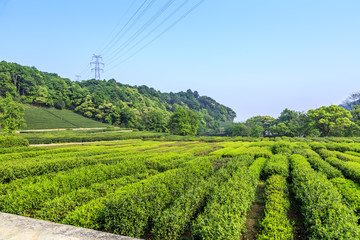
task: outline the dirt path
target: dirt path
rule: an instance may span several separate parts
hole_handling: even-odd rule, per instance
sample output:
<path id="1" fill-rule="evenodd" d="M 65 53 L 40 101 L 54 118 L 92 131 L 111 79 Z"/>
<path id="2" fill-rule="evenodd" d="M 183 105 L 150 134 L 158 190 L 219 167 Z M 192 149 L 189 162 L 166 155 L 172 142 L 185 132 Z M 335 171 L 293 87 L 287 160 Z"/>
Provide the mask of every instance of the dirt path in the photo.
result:
<path id="1" fill-rule="evenodd" d="M 303 217 L 300 212 L 300 204 L 296 200 L 291 190 L 289 195 L 291 205 L 288 213 L 288 217 L 291 223 L 294 223 L 294 229 L 293 233 L 294 237 L 294 240 L 303 240 L 307 239 L 305 234 L 304 231 L 305 227 L 304 225 L 304 221 Z"/>
<path id="2" fill-rule="evenodd" d="M 57 129 L 38 129 L 28 130 L 24 130 L 16 131 L 17 133 L 24 132 L 39 132 L 56 131 L 64 131 L 70 129 L 68 128 L 61 128 Z M 106 129 L 105 127 L 102 127 L 98 128 L 69 128 L 74 131 L 89 130 L 97 130 Z M 119 130 L 122 131 L 130 131 L 130 132 L 133 130 Z M 117 128 L 119 127 L 115 127 L 113 128 Z"/>
<path id="3" fill-rule="evenodd" d="M 265 193 L 265 183 L 263 182 L 259 182 L 256 191 L 256 197 L 255 201 L 247 215 L 246 230 L 241 239 L 244 240 L 256 240 L 259 230 L 259 225 L 260 220 L 264 217 Z"/>

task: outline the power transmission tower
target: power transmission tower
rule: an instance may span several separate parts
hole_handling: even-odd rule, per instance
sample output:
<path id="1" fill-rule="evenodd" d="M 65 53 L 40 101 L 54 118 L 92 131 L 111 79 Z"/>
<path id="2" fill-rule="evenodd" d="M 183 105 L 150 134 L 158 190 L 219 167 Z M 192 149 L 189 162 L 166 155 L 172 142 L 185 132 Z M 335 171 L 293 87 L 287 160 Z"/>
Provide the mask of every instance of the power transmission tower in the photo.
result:
<path id="1" fill-rule="evenodd" d="M 95 78 L 96 80 L 100 80 L 100 72 L 103 71 L 101 72 L 105 71 L 101 68 L 101 64 L 103 68 L 104 67 L 104 63 L 100 62 L 102 61 L 102 59 L 101 55 L 96 55 L 94 54 L 92 58 L 93 61 L 95 58 L 95 61 L 90 62 L 90 66 L 92 66 L 94 63 L 94 68 L 91 69 L 92 71 L 95 70 Z"/>
<path id="2" fill-rule="evenodd" d="M 80 81 L 80 79 L 81 75 L 75 75 L 76 79 L 76 81 Z"/>

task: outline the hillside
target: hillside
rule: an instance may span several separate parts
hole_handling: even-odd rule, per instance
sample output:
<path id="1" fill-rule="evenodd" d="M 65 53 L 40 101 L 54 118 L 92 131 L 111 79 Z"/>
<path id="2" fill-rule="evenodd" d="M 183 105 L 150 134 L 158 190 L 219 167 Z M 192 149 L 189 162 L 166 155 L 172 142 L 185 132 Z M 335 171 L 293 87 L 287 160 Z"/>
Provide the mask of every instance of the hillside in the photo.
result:
<path id="1" fill-rule="evenodd" d="M 118 126 L 136 128 L 143 130 L 156 130 L 156 125 L 166 123 L 171 115 L 178 106 L 194 111 L 200 118 L 200 127 L 198 132 L 203 133 L 218 133 L 221 122 L 232 121 L 236 116 L 235 112 L 230 108 L 225 106 L 206 96 L 200 96 L 197 91 L 187 90 L 186 92 L 172 93 L 163 93 L 147 86 L 132 86 L 120 83 L 113 79 L 107 80 L 84 80 L 80 82 L 76 82 L 61 77 L 54 73 L 41 72 L 34 67 L 27 67 L 14 63 L 10 63 L 3 61 L 0 64 L 0 96 L 5 96 L 7 92 L 16 97 L 23 103 L 27 104 L 31 104 L 43 107 L 54 107 L 60 109 L 66 109 L 74 111 L 86 117 Z"/>
<path id="2" fill-rule="evenodd" d="M 69 128 L 91 128 L 106 127 L 110 126 L 110 125 L 84 117 L 79 114 L 74 113 L 73 111 L 65 110 L 60 110 L 52 108 L 46 108 L 30 106 L 25 106 L 25 113 L 24 117 L 26 122 L 26 126 L 22 129 L 28 130 L 37 129 L 46 129 Z"/>

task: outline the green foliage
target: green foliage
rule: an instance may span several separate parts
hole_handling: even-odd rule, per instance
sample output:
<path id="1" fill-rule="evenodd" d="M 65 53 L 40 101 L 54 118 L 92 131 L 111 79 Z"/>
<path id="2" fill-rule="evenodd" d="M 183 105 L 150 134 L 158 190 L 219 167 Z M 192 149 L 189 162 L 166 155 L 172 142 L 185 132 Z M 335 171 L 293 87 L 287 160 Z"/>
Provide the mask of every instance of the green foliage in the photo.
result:
<path id="1" fill-rule="evenodd" d="M 105 206 L 98 214 L 98 220 L 104 228 L 116 233 L 129 236 L 138 237 L 144 234 L 149 225 L 159 212 L 163 211 L 167 205 L 183 194 L 190 188 L 213 173 L 213 168 L 209 161 L 194 160 L 184 168 L 168 171 L 160 175 L 160 174 L 136 184 L 130 185 L 128 188 L 121 190 L 121 195 L 116 193 L 105 201 Z"/>
<path id="2" fill-rule="evenodd" d="M 283 155 L 277 154 L 278 155 L 274 155 L 269 158 L 266 163 L 263 171 L 263 175 L 264 179 L 266 179 L 271 176 L 274 175 L 279 175 L 286 178 L 287 177 L 289 176 L 289 162 L 288 157 Z"/>
<path id="3" fill-rule="evenodd" d="M 21 128 L 24 124 L 24 108 L 21 104 L 14 101 L 12 96 L 8 93 L 7 92 L 6 98 L 1 98 L 0 96 L 0 128 L 1 128 L 7 133 L 12 133 Z"/>
<path id="4" fill-rule="evenodd" d="M 68 110 L 62 110 L 51 108 L 34 107 L 30 106 L 25 106 L 25 113 L 24 118 L 27 124 L 22 128 L 26 130 L 39 129 L 48 129 L 71 128 L 100 128 L 109 127 L 110 125 L 93 120 L 80 115 Z"/>
<path id="5" fill-rule="evenodd" d="M 105 141 L 120 140 L 135 139 L 158 139 L 167 136 L 167 134 L 142 131 L 123 130 L 109 129 L 98 129 L 100 130 L 93 129 L 95 130 L 68 130 L 60 131 L 38 132 L 24 132 L 20 133 L 21 136 L 29 141 L 30 144 L 44 144 L 55 143 L 78 142 L 82 142 Z"/>
<path id="6" fill-rule="evenodd" d="M 327 177 L 329 179 L 343 177 L 343 176 L 340 170 L 332 166 L 327 162 L 319 157 L 310 157 L 307 159 L 313 168 L 318 171 L 325 174 Z"/>
<path id="7" fill-rule="evenodd" d="M 265 197 L 266 195 L 265 212 L 265 216 L 261 222 L 261 233 L 257 237 L 257 239 L 262 240 L 268 239 L 285 240 L 290 240 L 294 238 L 293 233 L 293 229 L 291 224 L 288 218 L 288 212 L 290 207 L 289 194 L 286 179 L 285 177 L 278 175 L 272 175 L 266 182 Z"/>
<path id="8" fill-rule="evenodd" d="M 254 125 L 253 125 L 250 131 L 250 135 L 251 137 L 255 137 L 257 138 L 261 137 L 263 132 L 264 132 L 264 128 L 263 127 L 256 124 Z"/>
<path id="9" fill-rule="evenodd" d="M 249 136 L 250 134 L 250 128 L 244 124 L 242 123 L 234 123 L 227 126 L 226 126 L 225 130 L 225 134 L 228 136 Z M 257 126 L 259 127 L 258 124 Z"/>
<path id="10" fill-rule="evenodd" d="M 248 166 L 252 160 L 251 158 L 236 158 L 228 162 L 212 176 L 192 188 L 185 194 L 178 199 L 176 201 L 172 206 L 159 214 L 154 221 L 154 226 L 151 232 L 155 235 L 155 239 L 178 239 L 180 235 L 184 233 L 191 222 L 191 220 L 199 210 L 205 203 L 206 197 L 207 199 L 213 190 L 223 182 L 228 180 L 234 172 L 236 172 L 239 168 Z"/>
<path id="11" fill-rule="evenodd" d="M 162 132 L 166 132 L 168 131 L 167 127 L 167 123 L 162 113 L 158 111 L 153 110 L 143 114 L 143 125 L 146 130 L 151 131 Z"/>
<path id="12" fill-rule="evenodd" d="M 291 172 L 292 190 L 300 204 L 301 210 L 305 220 L 305 231 L 308 239 L 358 239 L 359 226 L 354 212 L 359 214 L 359 186 L 357 182 L 360 165 L 355 161 L 359 146 L 358 139 L 314 138 L 322 144 L 311 144 L 312 138 L 301 139 L 305 142 L 297 142 L 299 138 L 265 138 L 250 142 L 251 138 L 187 137 L 153 133 L 132 132 L 123 137 L 139 137 L 140 139 L 78 145 L 31 147 L 0 148 L 0 211 L 131 236 L 156 239 L 179 239 L 191 229 L 193 239 L 239 239 L 244 230 L 248 209 L 253 203 L 260 174 L 264 173 L 267 178 L 265 216 L 261 223 L 259 239 L 292 239 L 291 228 L 287 215 L 289 203 L 286 179 L 289 173 L 289 158 L 291 162 Z M 83 131 L 62 131 L 40 134 L 52 138 L 63 136 L 69 138 L 89 135 L 124 134 L 106 129 Z M 288 156 L 272 153 L 281 152 L 284 146 L 306 157 L 296 155 Z M 309 145 L 325 156 L 339 156 L 345 160 L 327 157 L 325 162 Z M 160 136 L 163 141 L 142 141 L 147 137 L 155 137 L 150 134 Z M 337 168 L 344 172 L 344 176 L 354 180 L 344 179 Z"/>
<path id="13" fill-rule="evenodd" d="M 273 154 L 282 154 L 287 156 L 291 155 L 293 149 L 293 145 L 290 144 L 290 143 L 282 141 L 280 141 L 275 143 L 274 143 L 271 148 L 271 150 Z"/>
<path id="14" fill-rule="evenodd" d="M 304 130 L 303 127 L 306 116 L 303 114 L 286 108 L 286 109 L 282 111 L 280 117 L 275 120 L 275 124 L 270 127 L 270 130 L 273 135 L 278 136 L 284 136 L 293 137 L 300 136 L 304 134 Z"/>
<path id="15" fill-rule="evenodd" d="M 199 118 L 197 114 L 190 110 L 186 110 L 179 106 L 171 116 L 169 122 L 169 128 L 171 133 L 177 135 L 196 135 L 198 127 L 199 127 Z"/>
<path id="16" fill-rule="evenodd" d="M 252 128 L 256 126 L 261 126 L 264 130 L 262 134 L 262 136 L 270 136 L 271 134 L 270 128 L 274 122 L 275 120 L 276 119 L 270 116 L 256 116 L 246 120 L 245 125 L 246 125 Z"/>
<path id="17" fill-rule="evenodd" d="M 344 175 L 345 176 L 360 184 L 360 163 L 352 162 L 345 162 L 334 157 L 329 157 L 325 159 L 328 162 L 332 165 L 340 169 Z"/>
<path id="18" fill-rule="evenodd" d="M 342 178 L 334 178 L 330 180 L 331 182 L 338 190 L 343 196 L 346 201 L 351 207 L 354 210 L 358 217 L 360 217 L 360 189 L 359 185 L 357 185 L 352 181 L 348 179 Z"/>
<path id="19" fill-rule="evenodd" d="M 343 202 L 341 195 L 337 190 L 325 176 L 317 173 L 312 169 L 308 161 L 303 156 L 297 155 L 290 156 L 292 171 L 293 186 L 296 197 L 301 203 L 301 210 L 305 219 L 305 224 L 309 238 L 310 239 L 356 239 L 360 237 L 359 227 L 357 225 L 357 219 L 352 210 L 347 207 Z"/>
<path id="20" fill-rule="evenodd" d="M 219 186 L 215 187 L 214 191 L 203 213 L 200 214 L 193 225 L 193 229 L 192 233 L 194 239 L 207 239 L 211 240 L 216 239 L 239 239 L 240 234 L 245 230 L 246 214 L 255 198 L 255 191 L 260 174 L 266 160 L 263 158 L 259 158 L 248 168 L 244 167 L 235 172 L 230 180 Z"/>
<path id="21" fill-rule="evenodd" d="M 82 188 L 48 201 L 44 205 L 44 207 L 35 213 L 34 217 L 54 222 L 59 222 L 60 224 L 68 214 L 73 211 L 78 207 L 83 205 L 97 198 L 104 197 L 108 194 L 113 193 L 117 189 L 126 185 L 137 182 L 149 176 L 151 174 L 146 171 L 145 172 L 131 176 L 127 176 L 119 178 L 109 180 L 101 183 L 97 183 L 93 184 L 87 188 Z M 152 174 L 156 174 L 156 170 L 150 173 Z"/>
<path id="22" fill-rule="evenodd" d="M 146 86 L 131 86 L 119 83 L 112 79 L 108 81 L 95 80 L 91 80 L 79 82 L 72 82 L 68 79 L 61 78 L 57 74 L 41 72 L 34 68 L 25 67 L 14 63 L 8 63 L 3 60 L 0 64 L 0 96 L 5 96 L 7 91 L 13 96 L 17 96 L 24 103 L 33 104 L 46 107 L 55 107 L 59 109 L 68 109 L 73 110 L 87 117 L 118 126 L 152 130 L 165 132 L 166 128 L 163 120 L 167 121 L 172 113 L 175 111 L 178 105 L 195 112 L 201 120 L 200 125 L 204 133 L 219 133 L 220 122 L 231 121 L 237 116 L 233 110 L 220 104 L 211 98 L 204 96 L 200 96 L 198 92 L 189 90 L 185 92 L 173 93 L 162 93 Z M 156 115 L 147 115 L 154 110 Z M 155 123 L 151 122 L 155 119 Z"/>
<path id="23" fill-rule="evenodd" d="M 21 137 L 16 135 L 2 134 L 0 136 L 0 148 L 12 148 L 25 146 L 29 146 L 29 141 Z"/>
<path id="24" fill-rule="evenodd" d="M 352 116 L 350 112 L 340 107 L 332 105 L 328 107 L 323 107 L 313 110 L 309 110 L 307 114 L 308 124 L 311 128 L 315 128 L 319 130 L 322 136 L 327 136 L 332 135 L 339 136 L 347 128 L 354 124 L 350 120 Z"/>

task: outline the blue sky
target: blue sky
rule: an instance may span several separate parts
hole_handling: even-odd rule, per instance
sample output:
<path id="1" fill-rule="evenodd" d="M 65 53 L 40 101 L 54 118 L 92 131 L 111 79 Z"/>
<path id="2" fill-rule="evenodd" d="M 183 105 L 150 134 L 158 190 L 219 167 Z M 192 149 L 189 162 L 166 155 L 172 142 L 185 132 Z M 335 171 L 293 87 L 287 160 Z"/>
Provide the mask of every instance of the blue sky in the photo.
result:
<path id="1" fill-rule="evenodd" d="M 28 66 L 34 66 L 42 71 L 54 72 L 64 77 L 74 80 L 76 75 L 81 75 L 83 80 L 92 78 L 89 63 L 93 54 L 102 54 L 105 67 L 101 79 L 115 79 L 119 82 L 134 85 L 146 85 L 164 92 L 177 92 L 189 89 L 196 90 L 202 95 L 206 95 L 235 110 L 238 116 L 236 120 L 241 121 L 256 115 L 267 115 L 278 117 L 281 111 L 286 108 L 301 111 L 334 104 L 339 104 L 353 92 L 360 91 L 360 0 L 272 0 L 226 0 L 220 1 L 206 0 L 196 9 L 154 41 L 149 43 L 154 39 L 199 1 L 195 0 L 114 0 L 96 1 L 82 0 L 66 1 L 54 0 L 50 1 L 40 0 L 0 0 L 0 59 Z M 138 20 L 126 25 L 136 11 L 144 2 L 144 8 L 149 4 L 148 10 Z M 169 7 L 157 18 L 152 18 L 167 2 Z M 183 3 L 183 7 L 171 17 L 166 18 Z M 143 46 L 147 47 L 138 52 Z"/>

